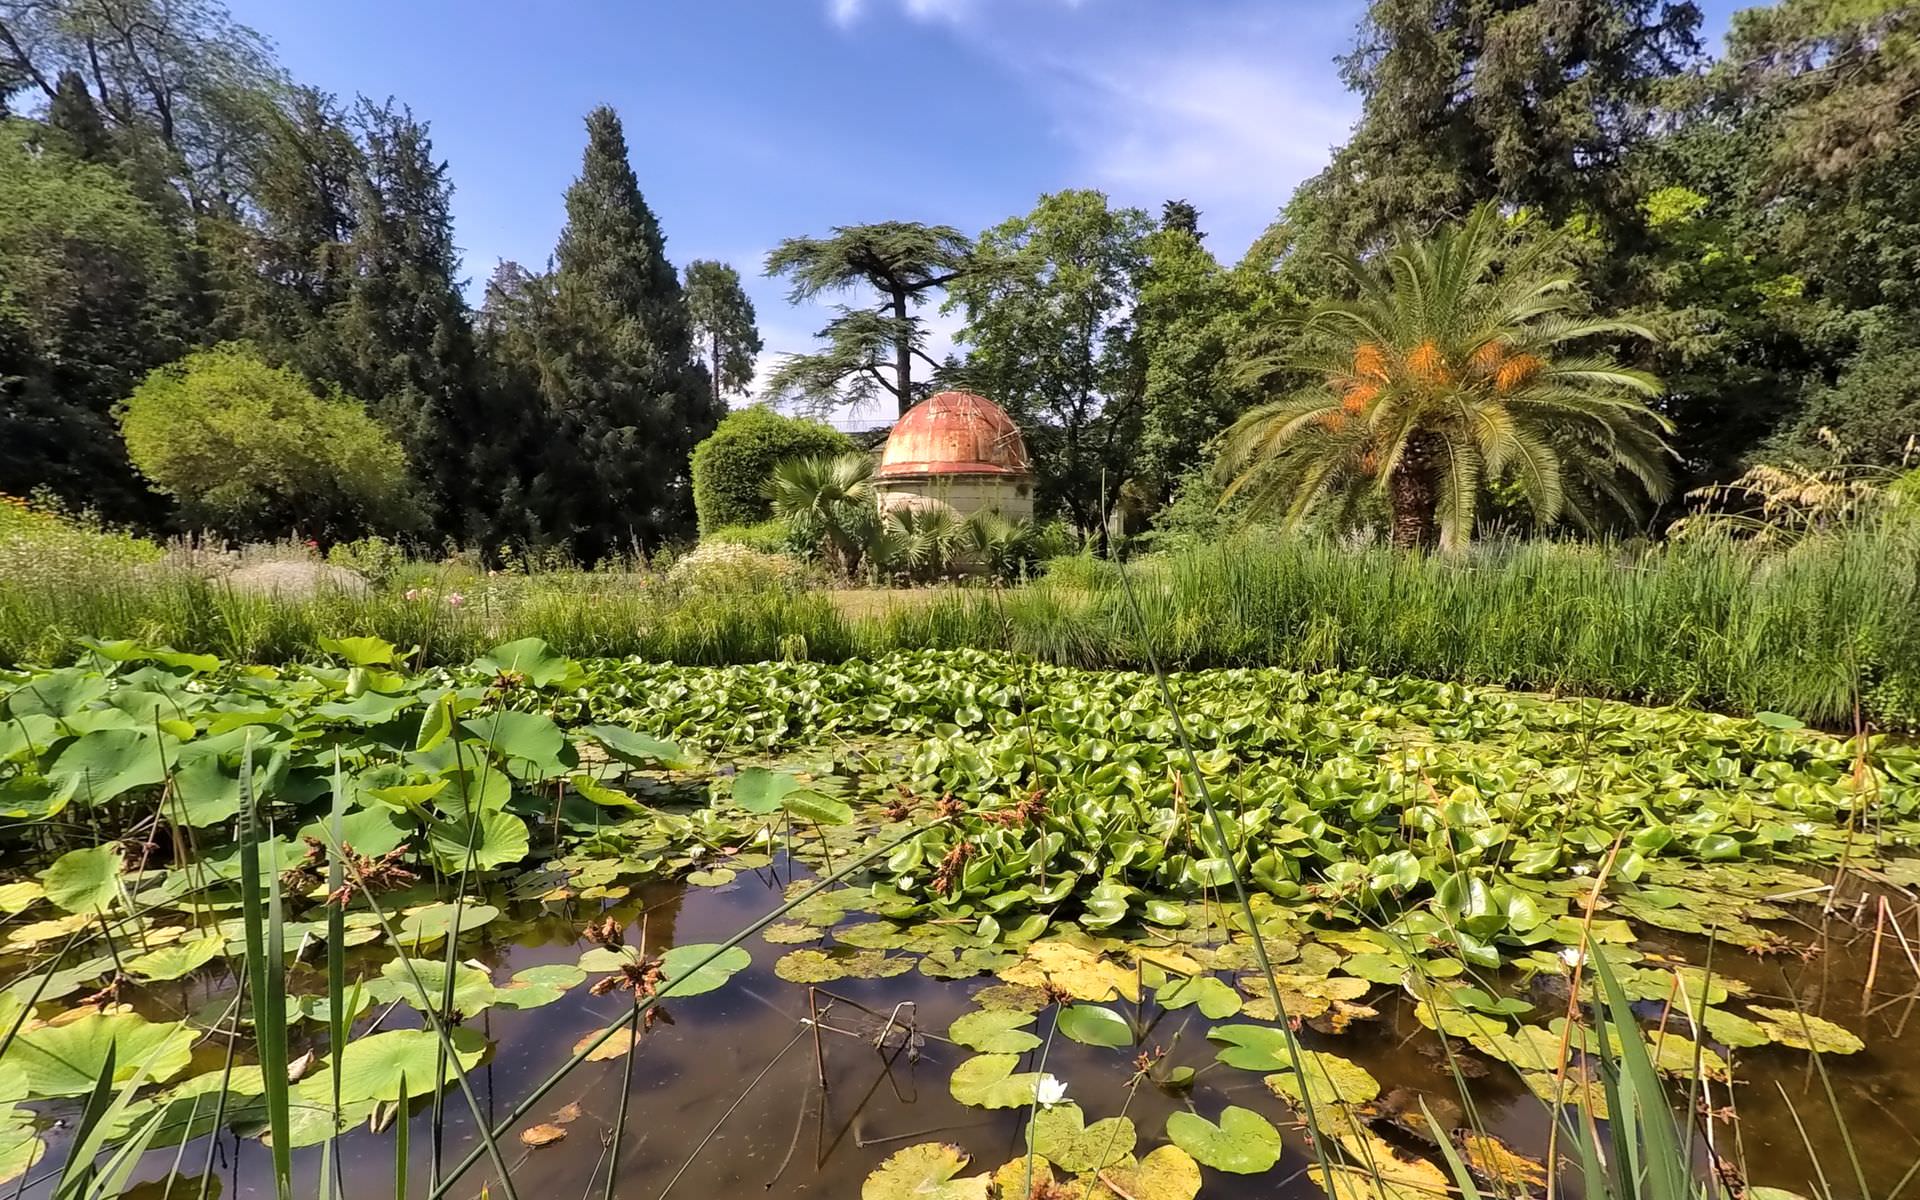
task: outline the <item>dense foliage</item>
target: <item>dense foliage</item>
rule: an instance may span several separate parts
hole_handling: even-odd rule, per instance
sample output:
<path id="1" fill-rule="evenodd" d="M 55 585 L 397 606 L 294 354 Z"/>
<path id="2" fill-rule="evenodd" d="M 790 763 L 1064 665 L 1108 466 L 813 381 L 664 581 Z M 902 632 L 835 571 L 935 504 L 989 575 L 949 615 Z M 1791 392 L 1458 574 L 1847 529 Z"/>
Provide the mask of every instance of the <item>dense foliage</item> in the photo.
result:
<path id="1" fill-rule="evenodd" d="M 179 501 L 184 519 L 193 527 L 258 538 L 288 528 L 331 539 L 413 528 L 418 521 L 401 446 L 367 415 L 359 400 L 335 390 L 322 395 L 295 371 L 268 366 L 244 346 L 225 345 L 193 354 L 150 373 L 116 411 L 131 461 L 155 488 Z"/>
<path id="2" fill-rule="evenodd" d="M 763 406 L 753 406 L 727 414 L 710 435 L 695 447 L 691 461 L 691 478 L 700 531 L 703 535 L 725 526 L 754 524 L 768 519 L 772 512 L 767 488 L 775 467 L 787 459 L 832 456 L 856 450 L 848 436 L 822 423 L 783 415 Z"/>

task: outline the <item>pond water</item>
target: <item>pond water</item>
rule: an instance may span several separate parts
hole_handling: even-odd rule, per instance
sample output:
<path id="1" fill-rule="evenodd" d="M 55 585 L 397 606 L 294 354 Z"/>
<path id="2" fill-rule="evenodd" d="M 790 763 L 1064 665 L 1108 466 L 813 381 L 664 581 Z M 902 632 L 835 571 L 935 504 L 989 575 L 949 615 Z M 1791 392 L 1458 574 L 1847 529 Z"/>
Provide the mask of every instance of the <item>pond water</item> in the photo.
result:
<path id="1" fill-rule="evenodd" d="M 823 985 L 819 1054 L 809 1028 L 809 988 L 777 978 L 772 966 L 791 946 L 749 940 L 753 964 L 720 989 L 667 1005 L 632 1054 L 575 1069 L 521 1123 L 559 1125 L 565 1137 L 535 1149 L 513 1136 L 501 1143 L 521 1197 L 601 1196 L 623 1080 L 631 1072 L 616 1197 L 852 1197 L 889 1153 L 923 1141 L 954 1142 L 972 1155 L 971 1173 L 1022 1156 L 1026 1111 L 968 1108 L 951 1097 L 947 1078 L 972 1052 L 941 1037 L 994 977 L 949 982 L 915 973 Z M 1874 1195 L 1888 1196 L 1920 1155 L 1920 1077 L 1907 1068 L 1920 1049 L 1914 971 L 1891 934 L 1883 935 L 1872 1016 L 1861 1018 L 1862 986 L 1872 958 L 1872 930 L 1800 905 L 1802 939 L 1825 948 L 1804 961 L 1717 949 L 1713 969 L 1752 984 L 1754 1000 L 1798 1001 L 1864 1035 L 1864 1053 L 1825 1057 L 1826 1074 Z M 1189 1093 L 1143 1085 L 1128 1099 L 1132 1053 L 1053 1039 L 1045 1062 L 1091 1121 L 1125 1111 L 1140 1131 L 1139 1152 L 1163 1143 L 1166 1116 L 1189 1107 L 1211 1116 L 1230 1103 L 1263 1112 L 1285 1131 L 1284 1155 L 1276 1172 L 1245 1177 L 1205 1170 L 1205 1197 L 1322 1196 L 1305 1174 L 1312 1153 L 1293 1113 L 1250 1072 L 1218 1067 L 1196 1010 L 1157 1011 L 1150 1001 L 1138 1010 L 1147 1027 L 1142 1043 L 1201 1073 Z M 1814 1170 L 1794 1112 L 1838 1192 L 1853 1191 L 1845 1147 L 1810 1055 L 1764 1046 L 1737 1054 L 1735 1090 L 1714 1089 L 1713 1107 L 1737 1106 L 1738 1121 L 1715 1121 L 1715 1137 L 1739 1146 L 1754 1182 L 1809 1193 Z M 1378 986 L 1368 1000 L 1381 1014 L 1335 1035 L 1302 1029 L 1307 1048 L 1336 1050 L 1381 1081 L 1375 1128 L 1412 1154 L 1433 1149 L 1393 1114 L 1418 1113 L 1421 1098 L 1443 1125 L 1459 1121 L 1462 1107 L 1439 1044 L 1399 989 Z M 469 1076 L 480 1105 L 495 1122 L 568 1058 L 582 1036 L 617 1019 L 630 1003 L 622 991 L 596 997 L 577 987 L 553 1004 L 524 1011 L 493 1007 L 472 1020 L 495 1049 Z M 649 949 L 722 940 L 776 906 L 797 872 L 779 859 L 716 888 L 650 883 L 610 908 L 637 944 L 643 932 Z M 598 905 L 521 904 L 462 944 L 463 955 L 493 967 L 496 977 L 539 964 L 573 964 L 588 945 L 579 935 Z M 1499 1062 L 1473 1082 L 1471 1100 L 1486 1128 L 1535 1158 L 1544 1152 L 1550 1125 L 1543 1105 Z M 392 1194 L 395 1132 L 357 1128 L 337 1143 L 348 1197 Z M 270 1152 L 258 1141 L 225 1135 L 214 1149 L 216 1196 L 272 1196 Z M 148 986 L 135 1003 L 151 1019 L 178 1019 L 233 991 L 231 980 Z M 443 1163 L 457 1163 L 478 1145 L 466 1100 L 449 1087 L 439 1150 Z M 423 1196 L 435 1152 L 429 1101 L 412 1104 L 409 1193 Z M 151 1151 L 128 1195 L 157 1200 L 177 1151 Z M 172 1196 L 198 1196 L 208 1142 L 186 1145 Z M 1518 993 L 1549 1013 L 1565 1003 L 1565 981 L 1542 976 Z M 874 1047 L 883 1014 L 895 1012 L 923 1037 Z M 1639 944 L 1703 962 L 1705 944 L 1679 936 Z M 310 1190 L 320 1176 L 319 1148 L 295 1153 L 296 1186 Z M 492 1171 L 483 1159 L 448 1194 L 479 1195 Z M 69 1129 L 54 1127 L 46 1163 L 60 1161 Z M 381 1028 L 417 1025 L 412 1009 L 394 1008 Z M 70 1125 L 78 1105 L 41 1106 Z M 1916 914 L 1903 915 L 1912 942 Z M 47 1182 L 23 1194 L 50 1195 Z"/>

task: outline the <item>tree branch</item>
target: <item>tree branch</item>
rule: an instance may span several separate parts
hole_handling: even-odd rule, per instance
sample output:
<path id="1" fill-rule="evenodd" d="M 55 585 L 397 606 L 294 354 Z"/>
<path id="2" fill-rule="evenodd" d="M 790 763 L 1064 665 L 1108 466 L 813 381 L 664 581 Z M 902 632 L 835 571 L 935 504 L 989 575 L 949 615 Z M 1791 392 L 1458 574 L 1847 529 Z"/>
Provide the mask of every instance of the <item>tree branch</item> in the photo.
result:
<path id="1" fill-rule="evenodd" d="M 27 72 L 33 83 L 41 89 L 50 99 L 56 95 L 56 89 L 32 62 L 12 31 L 7 26 L 4 21 L 0 21 L 0 42 L 3 42 L 20 66 Z"/>

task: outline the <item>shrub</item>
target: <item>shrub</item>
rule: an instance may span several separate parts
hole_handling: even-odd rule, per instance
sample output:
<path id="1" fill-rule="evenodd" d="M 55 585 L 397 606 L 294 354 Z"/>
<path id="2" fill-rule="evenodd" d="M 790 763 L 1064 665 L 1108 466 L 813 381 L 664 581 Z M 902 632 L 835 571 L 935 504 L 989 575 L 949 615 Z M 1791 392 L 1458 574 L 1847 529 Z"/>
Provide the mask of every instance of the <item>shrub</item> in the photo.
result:
<path id="1" fill-rule="evenodd" d="M 393 580 L 396 575 L 407 563 L 407 557 L 401 546 L 394 542 L 376 535 L 338 543 L 328 549 L 327 561 L 331 564 L 353 571 L 375 586 L 384 586 Z"/>
<path id="2" fill-rule="evenodd" d="M 730 413 L 693 452 L 691 469 L 699 531 L 704 535 L 728 526 L 751 525 L 766 521 L 772 512 L 764 490 L 776 464 L 789 459 L 834 456 L 857 449 L 850 438 L 822 423 L 784 416 L 768 408 L 756 406 Z"/>
<path id="3" fill-rule="evenodd" d="M 157 490 L 177 497 L 188 521 L 245 537 L 275 537 L 296 529 L 327 540 L 416 526 L 420 519 L 402 447 L 369 417 L 359 401 L 336 390 L 319 394 L 297 372 L 268 365 L 244 346 L 229 344 L 194 353 L 152 372 L 116 410 L 131 459 Z"/>
<path id="4" fill-rule="evenodd" d="M 763 553 L 738 543 L 704 543 L 674 564 L 667 576 L 669 587 L 683 595 L 776 591 L 796 588 L 801 583 L 804 569 L 798 561 L 786 555 Z"/>
<path id="5" fill-rule="evenodd" d="M 0 578 L 69 579 L 110 568 L 128 567 L 155 562 L 162 557 L 162 550 L 152 542 L 109 529 L 87 514 L 73 516 L 55 507 L 0 495 Z"/>
<path id="6" fill-rule="evenodd" d="M 702 535 L 702 544 L 713 543 L 741 545 L 766 554 L 782 554 L 790 551 L 792 538 L 787 522 L 777 519 L 771 519 L 750 525 L 726 525 Z"/>

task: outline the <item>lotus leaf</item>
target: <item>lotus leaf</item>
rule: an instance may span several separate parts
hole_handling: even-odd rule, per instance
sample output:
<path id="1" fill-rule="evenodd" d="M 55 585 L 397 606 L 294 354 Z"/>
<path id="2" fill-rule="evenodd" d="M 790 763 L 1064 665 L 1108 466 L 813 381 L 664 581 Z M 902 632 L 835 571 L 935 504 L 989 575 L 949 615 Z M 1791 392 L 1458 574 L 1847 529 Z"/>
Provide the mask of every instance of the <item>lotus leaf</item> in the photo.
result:
<path id="1" fill-rule="evenodd" d="M 14 1077 L 34 1099 L 87 1095 L 104 1069 L 110 1049 L 115 1061 L 114 1082 L 124 1084 L 144 1069 L 148 1082 L 165 1082 L 187 1067 L 197 1034 L 185 1022 L 154 1024 L 133 1013 L 89 1013 L 69 1022 L 22 1030 L 8 1047 L 0 1065 L 16 1067 L 21 1073 Z M 0 1100 L 26 1098 L 0 1095 Z"/>

